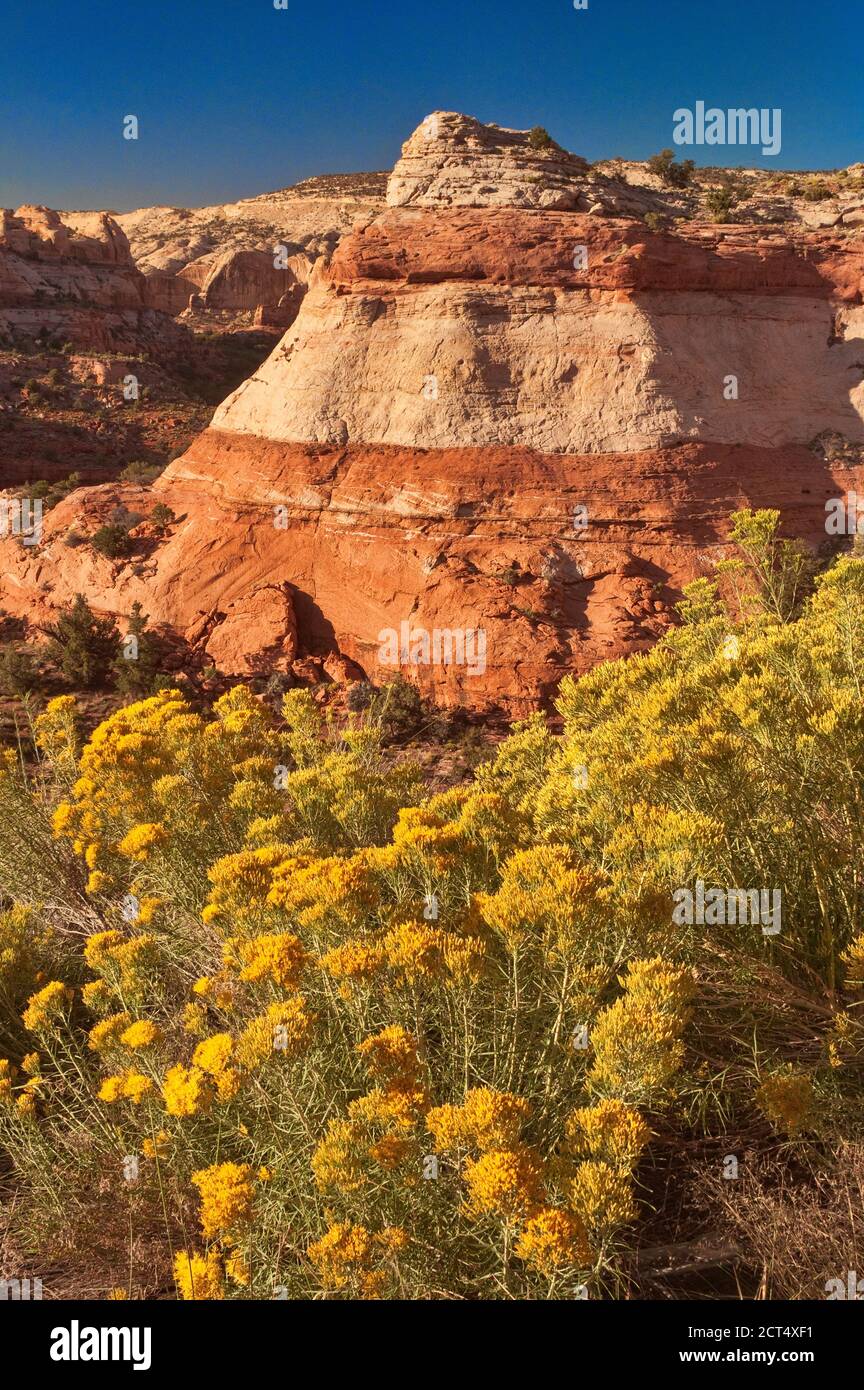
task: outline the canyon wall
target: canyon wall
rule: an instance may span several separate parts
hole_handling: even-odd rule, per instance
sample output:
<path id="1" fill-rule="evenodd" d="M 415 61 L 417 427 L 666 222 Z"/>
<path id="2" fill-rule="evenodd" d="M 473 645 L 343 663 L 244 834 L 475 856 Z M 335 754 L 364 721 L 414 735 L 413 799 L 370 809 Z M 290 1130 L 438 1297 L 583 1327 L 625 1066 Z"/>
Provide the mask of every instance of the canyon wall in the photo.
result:
<path id="1" fill-rule="evenodd" d="M 25 206 L 15 210 L 0 210 L 0 340 L 13 344 L 22 340 L 68 342 L 77 349 L 132 352 L 182 339 L 182 331 L 155 309 L 148 298 L 146 279 L 133 260 L 127 238 L 115 220 L 104 213 L 61 214 L 45 207 Z"/>
<path id="2" fill-rule="evenodd" d="M 380 173 L 313 178 L 289 188 L 232 203 L 200 208 L 153 207 L 117 215 L 116 221 L 127 235 L 134 261 L 147 279 L 148 303 L 171 314 L 191 317 L 195 323 L 216 325 L 256 317 L 259 323 L 287 327 L 295 318 L 316 259 L 329 255 L 358 218 L 375 216 L 384 206 L 387 176 Z"/>

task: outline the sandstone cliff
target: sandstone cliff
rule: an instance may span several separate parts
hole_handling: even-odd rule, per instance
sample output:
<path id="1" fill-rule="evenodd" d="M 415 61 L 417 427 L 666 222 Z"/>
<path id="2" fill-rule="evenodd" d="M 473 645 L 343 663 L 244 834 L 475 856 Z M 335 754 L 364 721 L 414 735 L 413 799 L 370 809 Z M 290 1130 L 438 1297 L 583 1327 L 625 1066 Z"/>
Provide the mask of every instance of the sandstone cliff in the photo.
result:
<path id="1" fill-rule="evenodd" d="M 82 589 L 96 606 L 123 615 L 136 599 L 229 674 L 296 667 L 296 659 L 338 653 L 379 679 L 384 630 L 484 631 L 485 661 L 407 665 L 407 672 L 441 701 L 522 712 L 553 691 L 563 674 L 649 644 L 669 624 L 680 587 L 721 555 L 728 512 L 743 505 L 781 507 L 785 532 L 825 543 L 825 500 L 864 485 L 864 240 L 853 224 L 828 228 L 677 221 L 658 231 L 617 208 L 599 211 L 588 171 L 552 152 L 555 200 L 568 179 L 575 210 L 542 204 L 532 143 L 464 120 L 468 165 L 482 181 L 476 194 L 450 149 L 459 131 L 447 117 L 440 151 L 420 127 L 392 178 L 386 211 L 361 221 L 314 275 L 295 322 L 265 364 L 219 407 L 209 428 L 155 485 L 149 500 L 168 504 L 178 519 L 164 540 L 142 532 L 140 554 L 123 565 L 61 544 L 68 530 L 90 531 L 120 500 L 143 512 L 147 500 L 112 486 L 75 493 L 51 512 L 39 551 L 4 545 L 0 606 L 35 619 Z"/>
<path id="2" fill-rule="evenodd" d="M 231 320 L 266 309 L 268 320 L 286 327 L 294 318 L 316 259 L 330 254 L 357 218 L 372 217 L 384 206 L 386 175 L 367 174 L 313 178 L 291 188 L 234 203 L 194 209 L 155 207 L 116 215 L 116 221 L 128 237 L 134 261 L 147 278 L 149 303 L 174 315 L 185 313 L 204 322 Z M 273 266 L 277 247 L 283 267 Z"/>
<path id="3" fill-rule="evenodd" d="M 178 452 L 205 424 L 213 404 L 260 362 L 276 340 L 275 332 L 250 331 L 217 339 L 194 336 L 153 304 L 148 281 L 135 264 L 126 236 L 113 218 L 104 213 L 60 213 L 44 207 L 24 206 L 14 212 L 0 209 L 0 485 L 61 479 L 73 472 L 87 482 L 114 476 L 129 462 L 158 466 Z M 216 265 L 211 278 L 219 303 L 244 293 L 248 276 L 242 252 L 235 265 Z M 284 276 L 293 317 L 297 301 L 291 295 L 297 276 Z M 123 390 L 134 380 L 134 393 Z"/>
<path id="4" fill-rule="evenodd" d="M 181 341 L 181 332 L 149 304 L 145 277 L 135 265 L 126 237 L 116 222 L 105 213 L 61 214 L 44 207 L 24 206 L 14 212 L 0 209 L 0 340 L 53 339 L 84 349 L 102 349 L 122 352 L 137 351 L 150 342 Z"/>

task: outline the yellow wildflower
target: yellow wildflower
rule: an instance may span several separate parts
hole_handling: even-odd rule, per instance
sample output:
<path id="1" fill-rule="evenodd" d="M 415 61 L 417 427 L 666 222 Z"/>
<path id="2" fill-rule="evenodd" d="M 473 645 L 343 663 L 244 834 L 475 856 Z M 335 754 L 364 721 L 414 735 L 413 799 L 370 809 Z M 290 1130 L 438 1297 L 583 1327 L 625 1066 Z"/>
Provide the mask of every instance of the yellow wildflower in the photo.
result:
<path id="1" fill-rule="evenodd" d="M 85 1005 L 95 1013 L 104 1013 L 114 1005 L 115 999 L 114 992 L 104 980 L 98 979 L 84 985 L 82 989 L 82 999 Z"/>
<path id="2" fill-rule="evenodd" d="M 528 1219 L 514 1248 L 517 1257 L 532 1265 L 543 1274 L 550 1275 L 562 1266 L 575 1265 L 586 1267 L 591 1263 L 591 1253 L 583 1224 L 573 1215 L 566 1211 L 556 1208 L 547 1207 L 540 1210 Z"/>
<path id="3" fill-rule="evenodd" d="M 159 847 L 167 842 L 168 836 L 163 825 L 156 823 L 141 823 L 133 827 L 120 842 L 117 847 L 120 854 L 138 861 L 146 861 L 154 849 Z"/>
<path id="4" fill-rule="evenodd" d="M 231 1036 L 225 1032 L 211 1036 L 198 1044 L 194 1052 L 192 1061 L 194 1066 L 211 1075 L 216 1075 L 225 1070 L 232 1057 L 233 1043 Z"/>
<path id="5" fill-rule="evenodd" d="M 487 1213 L 503 1220 L 512 1220 L 526 1217 L 538 1204 L 540 1199 L 542 1171 L 537 1155 L 526 1147 L 507 1150 L 490 1150 L 482 1153 L 478 1159 L 465 1161 L 464 1175 L 469 1195 L 467 1206 L 468 1215 L 476 1217 Z"/>
<path id="6" fill-rule="evenodd" d="M 363 1298 L 381 1298 L 389 1282 L 389 1274 L 380 1264 L 402 1249 L 407 1242 L 407 1235 L 399 1228 L 387 1228 L 379 1234 L 372 1234 L 366 1227 L 345 1222 L 335 1222 L 321 1239 L 308 1247 L 307 1254 L 316 1269 L 324 1287 L 337 1292 L 353 1285 Z"/>
<path id="7" fill-rule="evenodd" d="M 652 1135 L 649 1127 L 637 1110 L 614 1098 L 605 1100 L 594 1106 L 573 1111 L 565 1124 L 569 1150 L 575 1157 L 600 1159 L 612 1165 L 627 1168 L 634 1167 Z"/>
<path id="8" fill-rule="evenodd" d="M 525 1099 L 514 1094 L 487 1088 L 477 1088 L 468 1091 L 463 1106 L 444 1105 L 431 1110 L 426 1118 L 427 1126 L 432 1134 L 436 1150 L 443 1151 L 463 1145 L 472 1145 L 481 1150 L 512 1148 L 517 1145 L 522 1126 L 530 1115 L 530 1105 Z"/>
<path id="9" fill-rule="evenodd" d="M 190 1253 L 184 1250 L 176 1253 L 174 1263 L 174 1277 L 182 1299 L 188 1301 L 222 1300 L 225 1296 L 222 1266 L 219 1254 L 213 1250 L 205 1256 Z"/>
<path id="10" fill-rule="evenodd" d="M 57 1022 L 64 1014 L 73 996 L 73 991 L 60 982 L 52 981 L 39 991 L 29 997 L 27 1007 L 22 1016 L 24 1027 L 31 1032 L 49 1032 L 53 1030 Z"/>
<path id="11" fill-rule="evenodd" d="M 367 1182 L 367 1176 L 363 1162 L 364 1154 L 364 1138 L 359 1125 L 343 1119 L 333 1119 L 328 1125 L 325 1135 L 314 1152 L 311 1162 L 312 1170 L 318 1187 L 323 1191 L 333 1189 L 346 1193 L 357 1191 Z"/>
<path id="12" fill-rule="evenodd" d="M 106 1078 L 103 1082 L 98 1093 L 98 1098 L 108 1103 L 113 1103 L 121 1099 L 129 1099 L 134 1104 L 138 1105 L 153 1088 L 153 1083 L 150 1078 L 129 1068 L 122 1074 Z"/>
<path id="13" fill-rule="evenodd" d="M 397 1025 L 390 1025 L 357 1046 L 357 1050 L 366 1062 L 374 1076 L 381 1079 L 390 1087 L 403 1090 L 416 1090 L 419 1074 L 419 1060 L 416 1042 L 405 1029 Z"/>
<path id="14" fill-rule="evenodd" d="M 237 1039 L 235 1051 L 238 1062 L 249 1070 L 266 1059 L 284 1057 L 289 1058 L 297 1056 L 310 1042 L 316 1018 L 307 1008 L 305 999 L 298 995 L 283 1002 L 271 1005 L 264 1014 L 254 1017 Z"/>
<path id="15" fill-rule="evenodd" d="M 132 1050 L 143 1049 L 153 1045 L 161 1040 L 162 1036 L 161 1030 L 149 1020 L 138 1020 L 133 1023 L 122 1033 L 120 1040 L 123 1045 Z"/>
<path id="16" fill-rule="evenodd" d="M 242 981 L 253 982 L 269 979 L 279 988 L 287 991 L 296 989 L 300 982 L 307 955 L 298 937 L 289 933 L 262 935 L 247 941 L 228 940 L 224 947 L 226 963 L 231 964 L 236 961 L 240 965 L 239 976 Z"/>
<path id="17" fill-rule="evenodd" d="M 765 1080 L 756 1092 L 755 1100 L 758 1107 L 775 1128 L 792 1136 L 811 1128 L 815 1113 L 816 1097 L 812 1081 L 805 1073 L 798 1071 L 790 1065 L 776 1072 Z"/>
<path id="18" fill-rule="evenodd" d="M 638 1213 L 631 1180 L 627 1172 L 602 1161 L 589 1160 L 579 1165 L 569 1184 L 569 1205 L 590 1233 L 604 1237 L 619 1227 L 636 1221 Z"/>
<path id="19" fill-rule="evenodd" d="M 95 1024 L 88 1034 L 88 1046 L 90 1050 L 98 1052 L 107 1050 L 112 1046 L 119 1045 L 121 1037 L 133 1022 L 131 1014 L 122 1011 L 101 1020 Z"/>
<path id="20" fill-rule="evenodd" d="M 432 979 L 440 974 L 442 966 L 444 933 L 424 924 L 408 922 L 399 925 L 386 935 L 383 945 L 388 965 L 411 983 L 424 979 Z"/>
<path id="21" fill-rule="evenodd" d="M 142 1142 L 142 1153 L 145 1158 L 152 1160 L 166 1156 L 171 1142 L 171 1137 L 165 1130 L 160 1130 L 154 1138 L 147 1137 Z"/>
<path id="22" fill-rule="evenodd" d="M 183 1010 L 183 1030 L 191 1035 L 200 1037 L 207 1030 L 207 1012 L 205 1007 L 196 1003 L 187 1003 Z"/>
<path id="23" fill-rule="evenodd" d="M 251 1220 L 253 1191 L 252 1184 L 252 1170 L 250 1166 L 227 1162 L 194 1172 L 191 1181 L 199 1189 L 201 1200 L 201 1228 L 205 1239 L 211 1239 L 222 1233 L 233 1230 Z"/>
<path id="24" fill-rule="evenodd" d="M 385 958 L 383 946 L 379 943 L 357 939 L 348 941 L 334 948 L 321 957 L 319 961 L 320 966 L 336 979 L 367 980 L 382 968 Z"/>
<path id="25" fill-rule="evenodd" d="M 187 1068 L 179 1064 L 168 1070 L 164 1079 L 162 1092 L 167 1114 L 179 1117 L 189 1117 L 208 1111 L 214 1099 L 214 1091 L 209 1077 L 198 1067 Z"/>

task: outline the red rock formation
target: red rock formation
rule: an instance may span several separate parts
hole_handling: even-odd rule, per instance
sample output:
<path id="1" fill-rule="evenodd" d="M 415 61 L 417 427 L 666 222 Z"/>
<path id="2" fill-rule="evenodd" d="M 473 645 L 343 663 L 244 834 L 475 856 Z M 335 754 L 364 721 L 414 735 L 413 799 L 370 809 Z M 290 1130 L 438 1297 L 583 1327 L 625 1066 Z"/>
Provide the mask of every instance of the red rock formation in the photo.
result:
<path id="1" fill-rule="evenodd" d="M 212 312 L 214 317 L 226 312 L 255 314 L 260 307 L 267 311 L 254 321 L 260 325 L 289 327 L 296 317 L 312 271 L 312 262 L 305 256 L 285 257 L 285 263 L 277 269 L 272 252 L 228 249 L 192 262 L 176 275 L 153 272 L 146 279 L 146 298 L 150 306 L 176 315 L 191 307 L 197 314 Z"/>
<path id="2" fill-rule="evenodd" d="M 245 321 L 261 307 L 260 322 L 286 328 L 294 319 L 313 264 L 320 255 L 328 255 L 357 218 L 374 216 L 383 207 L 387 176 L 381 173 L 313 178 L 298 186 L 229 204 L 195 209 L 156 207 L 119 215 L 118 222 L 129 236 L 134 260 L 147 277 L 149 306 L 177 315 L 189 309 L 192 296 L 199 296 L 190 307 L 204 321 L 222 325 L 232 314 Z M 274 259 L 278 249 L 288 263 L 283 271 L 275 271 Z"/>
<path id="3" fill-rule="evenodd" d="M 61 542 L 70 527 L 87 532 L 121 499 L 143 511 L 142 499 L 112 487 L 75 493 L 50 513 L 40 549 L 3 548 L 0 605 L 32 619 L 84 591 L 97 607 L 125 614 L 135 599 L 232 675 L 263 669 L 323 670 L 381 678 L 393 660 L 440 701 L 522 713 L 553 692 L 563 674 L 647 646 L 668 626 L 680 588 L 722 554 L 728 514 L 740 506 L 779 506 L 785 533 L 825 542 L 825 500 L 864 485 L 864 243 L 859 232 L 687 224 L 658 234 L 633 219 L 538 209 L 399 206 L 358 227 L 314 278 L 295 322 L 266 363 L 219 408 L 210 427 L 152 489 L 178 518 L 165 539 L 151 538 L 132 562 L 114 565 L 83 547 L 71 553 Z M 522 187 L 509 143 L 506 186 Z M 468 638 L 484 633 L 483 653 Z"/>
<path id="4" fill-rule="evenodd" d="M 126 237 L 114 220 L 104 213 L 59 213 L 43 207 L 23 206 L 15 212 L 0 209 L 0 338 L 12 342 L 38 338 L 69 342 L 81 350 L 135 352 L 155 343 L 178 346 L 183 333 L 150 306 L 146 280 L 134 264 Z"/>

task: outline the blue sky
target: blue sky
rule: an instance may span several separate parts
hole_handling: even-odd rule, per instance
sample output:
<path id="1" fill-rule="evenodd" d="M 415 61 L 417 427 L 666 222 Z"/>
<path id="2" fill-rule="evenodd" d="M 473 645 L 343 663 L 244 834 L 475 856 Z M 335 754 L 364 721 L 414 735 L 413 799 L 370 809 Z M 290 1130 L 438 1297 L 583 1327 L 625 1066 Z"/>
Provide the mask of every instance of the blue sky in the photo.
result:
<path id="1" fill-rule="evenodd" d="M 55 207 L 128 209 L 151 204 L 197 205 L 237 199 L 284 186 L 314 174 L 390 168 L 409 133 L 433 108 L 457 110 L 519 128 L 542 123 L 560 143 L 591 160 L 618 155 L 641 159 L 672 143 L 672 112 L 701 100 L 720 107 L 781 107 L 784 146 L 775 160 L 749 149 L 696 147 L 681 152 L 701 163 L 735 163 L 787 168 L 839 167 L 864 158 L 864 79 L 860 61 L 863 10 L 855 0 L 589 0 L 588 10 L 575 12 L 572 0 L 305 0 L 278 12 L 270 0 L 4 0 L 0 12 L 0 207 L 38 201 Z M 131 113 L 141 121 L 139 141 L 122 140 L 122 119 Z"/>

